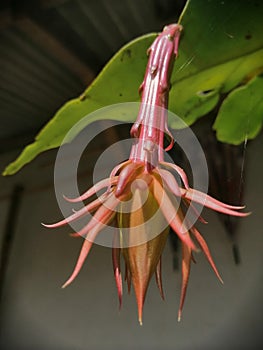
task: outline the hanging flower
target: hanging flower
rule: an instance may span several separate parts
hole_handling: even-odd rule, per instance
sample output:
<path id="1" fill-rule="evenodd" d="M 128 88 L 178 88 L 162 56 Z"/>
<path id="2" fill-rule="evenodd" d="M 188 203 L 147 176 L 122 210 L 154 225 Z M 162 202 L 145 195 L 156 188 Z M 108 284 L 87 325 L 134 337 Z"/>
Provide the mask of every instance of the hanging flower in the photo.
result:
<path id="1" fill-rule="evenodd" d="M 115 167 L 108 178 L 101 181 L 77 198 L 65 198 L 71 202 L 77 202 L 89 199 L 98 192 L 104 189 L 104 193 L 81 209 L 62 221 L 45 226 L 51 228 L 63 226 L 81 218 L 89 213 L 93 215 L 89 222 L 80 230 L 72 235 L 85 237 L 77 263 L 72 274 L 63 287 L 69 285 L 78 274 L 98 234 L 108 225 L 114 225 L 116 229 L 112 251 L 114 273 L 119 299 L 121 306 L 123 293 L 120 256 L 123 255 L 126 267 L 125 276 L 129 291 L 132 283 L 137 301 L 139 322 L 142 323 L 142 314 L 144 301 L 149 283 L 154 273 L 161 296 L 163 297 L 161 270 L 161 257 L 170 228 L 178 235 L 182 244 L 182 275 L 181 298 L 179 307 L 178 318 L 180 320 L 188 282 L 193 252 L 201 248 L 218 278 L 222 281 L 211 255 L 208 246 L 196 227 L 189 223 L 185 214 L 185 208 L 191 208 L 199 220 L 204 221 L 194 209 L 194 203 L 198 203 L 218 212 L 243 217 L 249 214 L 239 211 L 245 207 L 227 205 L 199 191 L 189 187 L 186 174 L 179 166 L 164 161 L 163 152 L 164 133 L 170 135 L 171 141 L 166 150 L 170 149 L 173 145 L 173 139 L 168 129 L 167 122 L 167 111 L 169 84 L 172 63 L 177 54 L 179 37 L 181 29 L 180 25 L 175 24 L 165 27 L 164 31 L 159 35 L 149 50 L 150 55 L 143 83 L 141 87 L 142 101 L 137 119 L 131 130 L 131 134 L 134 140 L 129 159 Z M 175 179 L 179 175 L 182 185 Z"/>

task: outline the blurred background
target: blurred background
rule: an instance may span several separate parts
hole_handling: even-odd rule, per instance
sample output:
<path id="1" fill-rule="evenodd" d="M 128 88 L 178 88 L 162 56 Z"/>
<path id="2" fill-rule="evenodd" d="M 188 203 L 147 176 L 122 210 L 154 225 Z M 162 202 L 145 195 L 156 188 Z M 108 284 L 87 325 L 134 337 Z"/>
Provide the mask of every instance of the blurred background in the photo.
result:
<path id="1" fill-rule="evenodd" d="M 263 167 L 262 160 L 263 144 L 262 133 L 254 140 L 238 147 L 228 147 L 216 142 L 213 134 L 208 135 L 213 113 L 196 123 L 193 128 L 206 152 L 210 173 L 210 193 L 233 203 L 242 201 L 252 213 L 251 217 L 235 221 L 224 219 L 206 210 L 203 215 L 210 224 L 199 227 L 209 245 L 225 284 L 220 285 L 203 256 L 196 255 L 197 264 L 193 265 L 182 321 L 177 323 L 177 312 L 180 294 L 180 250 L 176 241 L 171 238 L 167 243 L 163 257 L 163 281 L 166 301 L 161 300 L 154 282 L 150 285 L 144 309 L 144 324 L 141 328 L 137 321 L 137 311 L 134 292 L 129 297 L 125 288 L 122 311 L 118 311 L 118 302 L 111 264 L 111 249 L 95 245 L 82 271 L 74 283 L 65 290 L 60 288 L 72 271 L 82 242 L 69 236 L 70 228 L 49 231 L 41 226 L 40 222 L 53 222 L 61 218 L 54 191 L 53 174 L 56 150 L 45 152 L 14 176 L 0 179 L 0 236 L 1 240 L 0 293 L 1 349 L 71 350 L 96 349 L 223 349 L 254 349 L 262 345 L 261 327 L 262 323 L 262 251 L 263 245 L 261 224 L 263 188 L 262 183 Z M 67 99 L 79 96 L 113 54 L 128 41 L 142 34 L 160 31 L 165 24 L 176 21 L 184 5 L 184 0 L 39 0 L 31 1 L 7 0 L 0 2 L 0 171 L 15 158 Z M 92 182 L 92 169 L 102 151 L 115 142 L 128 136 L 130 125 L 119 128 L 110 128 L 103 137 L 99 137 L 91 144 L 79 170 L 80 187 L 85 190 Z M 95 134 L 100 127 L 100 123 L 91 124 L 90 131 Z M 183 156 L 176 159 L 184 162 Z M 64 182 L 71 180 L 65 176 Z"/>

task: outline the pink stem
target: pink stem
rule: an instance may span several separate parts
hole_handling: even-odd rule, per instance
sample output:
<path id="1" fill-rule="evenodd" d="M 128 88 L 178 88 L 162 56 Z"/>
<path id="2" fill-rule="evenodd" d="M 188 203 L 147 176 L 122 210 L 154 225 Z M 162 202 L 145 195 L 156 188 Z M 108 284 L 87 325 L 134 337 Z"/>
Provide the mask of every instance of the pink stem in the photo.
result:
<path id="1" fill-rule="evenodd" d="M 163 161 L 163 146 L 164 132 L 166 132 L 172 137 L 168 130 L 167 123 L 167 114 L 170 79 L 174 60 L 177 54 L 180 34 L 182 27 L 176 23 L 165 27 L 162 33 L 158 36 L 149 49 L 149 58 L 143 82 L 139 90 L 142 92 L 140 109 L 136 121 L 131 129 L 131 135 L 137 139 L 131 150 L 130 159 L 136 162 L 144 162 L 146 171 L 150 171 L 156 167 L 159 161 Z"/>

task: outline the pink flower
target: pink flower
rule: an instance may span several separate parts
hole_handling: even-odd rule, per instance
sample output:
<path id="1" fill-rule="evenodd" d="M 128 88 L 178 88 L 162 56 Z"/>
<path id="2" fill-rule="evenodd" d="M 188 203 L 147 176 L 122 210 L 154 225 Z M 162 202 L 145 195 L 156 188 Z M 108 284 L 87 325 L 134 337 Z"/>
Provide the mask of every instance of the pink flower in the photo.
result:
<path id="1" fill-rule="evenodd" d="M 197 245 L 200 247 L 218 278 L 222 281 L 205 240 L 194 226 L 188 223 L 184 208 L 192 208 L 195 212 L 194 203 L 198 203 L 218 212 L 243 217 L 249 214 L 239 211 L 245 207 L 227 205 L 213 198 L 206 194 L 189 187 L 186 174 L 179 166 L 163 161 L 163 142 L 165 133 L 170 135 L 171 141 L 168 150 L 173 146 L 173 139 L 167 127 L 167 111 L 169 84 L 172 63 L 177 54 L 179 37 L 182 26 L 175 24 L 166 27 L 163 32 L 159 35 L 149 50 L 150 55 L 143 83 L 141 87 L 142 99 L 141 107 L 136 121 L 131 130 L 131 134 L 135 139 L 131 151 L 129 160 L 116 166 L 112 171 L 109 177 L 96 184 L 78 198 L 71 199 L 65 198 L 72 203 L 89 199 L 99 191 L 105 189 L 104 193 L 81 209 L 62 221 L 44 226 L 53 228 L 65 225 L 79 219 L 89 213 L 93 214 L 91 220 L 78 232 L 72 235 L 85 237 L 74 271 L 63 287 L 69 285 L 78 274 L 97 236 L 106 225 L 116 225 L 116 233 L 112 251 L 114 273 L 119 299 L 121 306 L 123 294 L 120 257 L 123 255 L 126 267 L 125 276 L 130 291 L 131 283 L 134 288 L 137 301 L 139 322 L 142 323 L 142 316 L 143 306 L 147 290 L 151 277 L 155 273 L 157 284 L 163 298 L 163 293 L 161 271 L 161 257 L 170 228 L 178 235 L 182 244 L 182 275 L 181 298 L 179 307 L 178 318 L 180 320 L 188 282 L 193 252 L 197 250 Z M 182 183 L 180 187 L 173 173 L 179 174 Z M 196 219 L 203 220 L 196 212 Z"/>

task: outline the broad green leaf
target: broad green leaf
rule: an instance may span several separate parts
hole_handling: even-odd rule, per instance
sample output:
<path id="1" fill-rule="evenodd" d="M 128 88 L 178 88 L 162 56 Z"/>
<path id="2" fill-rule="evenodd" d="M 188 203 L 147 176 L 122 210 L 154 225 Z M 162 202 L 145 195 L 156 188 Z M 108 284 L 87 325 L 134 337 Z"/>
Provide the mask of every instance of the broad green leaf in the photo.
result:
<path id="1" fill-rule="evenodd" d="M 146 52 L 156 36 L 156 34 L 150 34 L 135 40 L 125 46 L 113 57 L 94 81 L 81 96 L 66 103 L 47 124 L 36 137 L 35 142 L 27 146 L 18 158 L 5 169 L 3 175 L 10 175 L 15 173 L 22 167 L 34 159 L 37 155 L 46 150 L 59 147 L 69 130 L 79 121 L 84 117 L 101 107 L 113 104 L 139 100 L 138 88 L 143 78 L 145 67 L 147 63 L 147 57 Z M 113 119 L 113 116 L 101 115 L 104 119 L 109 118 Z M 136 117 L 134 115 L 134 119 L 130 120 L 126 117 L 120 120 L 133 121 Z M 89 123 L 99 119 L 90 118 Z"/>
<path id="2" fill-rule="evenodd" d="M 263 88 L 263 76 L 259 76 L 252 80 L 246 85 L 236 89 L 229 94 L 222 104 L 213 127 L 216 131 L 218 139 L 223 142 L 230 142 L 237 145 L 246 139 L 250 139 L 255 137 L 261 129 L 263 121 L 263 100 L 262 96 Z M 235 118 L 231 117 L 235 114 Z"/>
<path id="3" fill-rule="evenodd" d="M 184 28 L 179 48 L 179 56 L 175 63 L 171 81 L 171 87 L 169 101 L 169 109 L 180 117 L 189 125 L 197 119 L 212 110 L 217 104 L 222 93 L 227 93 L 241 84 L 246 84 L 249 80 L 263 71 L 263 39 L 262 32 L 263 2 L 256 0 L 247 1 L 233 0 L 229 1 L 215 0 L 205 0 L 199 1 L 189 0 L 180 18 L 180 22 Z M 147 61 L 146 51 L 156 36 L 156 34 L 149 34 L 133 41 L 121 49 L 110 61 L 96 79 L 87 89 L 80 98 L 75 99 L 64 105 L 38 135 L 35 142 L 24 150 L 19 158 L 5 170 L 5 175 L 14 173 L 40 153 L 48 149 L 58 147 L 67 133 L 75 123 L 91 112 L 98 108 L 115 103 L 139 101 L 138 88 L 142 81 Z M 169 120 L 170 126 L 176 128 L 177 126 L 175 120 Z M 131 121 L 131 116 L 125 116 L 122 120 Z M 237 118 L 235 112 L 231 118 Z M 92 117 L 89 122 L 93 122 Z M 232 142 L 229 138 L 228 142 Z"/>
<path id="4" fill-rule="evenodd" d="M 263 3 L 255 0 L 249 2 L 233 0 L 229 1 L 211 0 L 196 1 L 192 0 L 188 2 L 182 14 L 180 19 L 184 29 L 179 49 L 179 57 L 176 62 L 173 70 L 169 109 L 177 113 L 190 126 L 196 119 L 210 111 L 217 104 L 220 94 L 228 92 L 244 81 L 263 71 L 263 38 L 262 34 Z M 170 126 L 177 127 L 171 119 Z"/>

